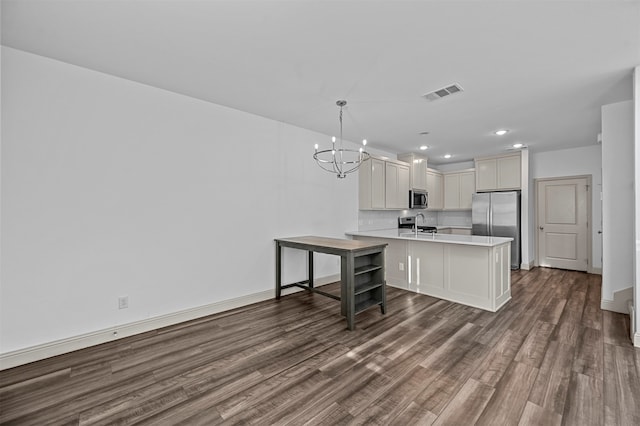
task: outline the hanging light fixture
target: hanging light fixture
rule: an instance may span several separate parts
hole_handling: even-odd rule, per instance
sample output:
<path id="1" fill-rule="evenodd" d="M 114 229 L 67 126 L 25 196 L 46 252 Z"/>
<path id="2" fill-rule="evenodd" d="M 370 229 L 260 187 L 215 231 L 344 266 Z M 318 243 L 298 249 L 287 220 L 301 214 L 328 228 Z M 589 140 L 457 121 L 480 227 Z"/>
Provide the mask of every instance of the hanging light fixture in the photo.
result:
<path id="1" fill-rule="evenodd" d="M 338 178 L 345 178 L 347 174 L 354 172 L 359 168 L 362 163 L 370 158 L 370 154 L 363 150 L 367 142 L 364 138 L 363 145 L 359 150 L 343 148 L 342 132 L 343 118 L 343 107 L 347 104 L 347 100 L 337 100 L 336 105 L 340 107 L 339 117 L 340 127 L 340 137 L 339 146 L 336 150 L 336 137 L 332 137 L 332 149 L 318 151 L 318 144 L 315 145 L 315 152 L 313 157 L 321 168 L 329 172 L 336 174 Z"/>

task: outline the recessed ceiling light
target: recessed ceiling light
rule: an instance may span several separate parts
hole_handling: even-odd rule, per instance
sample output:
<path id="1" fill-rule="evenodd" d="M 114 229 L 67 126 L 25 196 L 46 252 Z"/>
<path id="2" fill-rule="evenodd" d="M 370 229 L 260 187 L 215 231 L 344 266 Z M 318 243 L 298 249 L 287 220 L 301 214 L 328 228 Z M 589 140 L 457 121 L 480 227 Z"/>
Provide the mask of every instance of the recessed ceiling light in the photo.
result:
<path id="1" fill-rule="evenodd" d="M 445 154 L 444 157 L 446 159 L 448 159 L 452 157 L 452 155 L 450 154 Z"/>
<path id="2" fill-rule="evenodd" d="M 522 143 L 516 143 L 511 146 L 514 146 L 512 147 L 516 149 L 521 148 L 524 146 Z"/>
<path id="3" fill-rule="evenodd" d="M 423 145 L 419 147 L 420 150 L 424 150 L 428 149 L 428 146 L 424 145 Z"/>
<path id="4" fill-rule="evenodd" d="M 508 130 L 502 129 L 495 132 L 495 134 L 499 136 L 506 135 L 504 134 L 508 133 Z"/>

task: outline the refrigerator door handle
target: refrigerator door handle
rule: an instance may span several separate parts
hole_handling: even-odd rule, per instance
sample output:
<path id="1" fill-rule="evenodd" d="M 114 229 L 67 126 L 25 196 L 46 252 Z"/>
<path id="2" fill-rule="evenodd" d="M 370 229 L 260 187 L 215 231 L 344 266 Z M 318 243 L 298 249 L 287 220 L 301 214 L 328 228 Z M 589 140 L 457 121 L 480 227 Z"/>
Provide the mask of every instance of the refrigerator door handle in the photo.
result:
<path id="1" fill-rule="evenodd" d="M 490 202 L 489 207 L 487 210 L 487 226 L 488 230 L 487 235 L 489 236 L 493 236 L 493 229 L 492 224 L 493 220 L 492 215 L 492 206 Z"/>

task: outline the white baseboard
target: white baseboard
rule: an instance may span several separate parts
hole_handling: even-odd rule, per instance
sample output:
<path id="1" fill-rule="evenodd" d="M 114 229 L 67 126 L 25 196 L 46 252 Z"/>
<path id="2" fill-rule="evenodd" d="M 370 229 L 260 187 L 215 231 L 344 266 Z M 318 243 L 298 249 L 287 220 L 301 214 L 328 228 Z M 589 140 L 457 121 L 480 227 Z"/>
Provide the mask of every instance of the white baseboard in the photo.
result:
<path id="1" fill-rule="evenodd" d="M 0 370 L 6 369 L 55 356 L 96 345 L 150 331 L 203 317 L 274 298 L 276 289 L 272 289 L 198 307 L 113 327 L 38 345 L 5 353 L 0 354 Z M 340 280 L 340 274 L 330 276 L 314 279 L 315 287 L 335 282 Z M 286 289 L 286 295 L 305 290 L 298 288 Z"/>
<path id="2" fill-rule="evenodd" d="M 594 268 L 596 267 L 592 268 L 587 272 L 591 274 L 602 275 L 602 268 Z"/>
<path id="3" fill-rule="evenodd" d="M 525 262 L 521 263 L 520 268 L 524 270 L 529 270 L 533 268 L 535 264 L 535 262 L 533 261 L 529 262 Z"/>
<path id="4" fill-rule="evenodd" d="M 634 307 L 633 300 L 629 300 L 627 304 L 628 306 L 628 310 L 630 317 L 630 337 L 633 342 L 634 340 L 636 331 L 635 328 L 635 312 Z"/>
<path id="5" fill-rule="evenodd" d="M 633 345 L 640 348 L 640 332 L 636 332 L 634 335 L 633 341 Z"/>
<path id="6" fill-rule="evenodd" d="M 601 309 L 625 314 L 629 314 L 628 305 L 627 301 L 633 299 L 633 286 L 628 288 L 624 289 L 614 292 L 614 300 L 604 299 L 604 297 L 601 301 Z"/>

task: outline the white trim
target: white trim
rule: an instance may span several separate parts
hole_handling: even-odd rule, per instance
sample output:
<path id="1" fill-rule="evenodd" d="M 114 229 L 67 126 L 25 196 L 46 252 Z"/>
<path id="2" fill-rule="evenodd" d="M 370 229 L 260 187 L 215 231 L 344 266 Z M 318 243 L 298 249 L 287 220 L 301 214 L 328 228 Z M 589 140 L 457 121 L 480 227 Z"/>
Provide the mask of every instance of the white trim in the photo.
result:
<path id="1" fill-rule="evenodd" d="M 602 268 L 592 268 L 587 272 L 591 274 L 602 275 Z"/>
<path id="2" fill-rule="evenodd" d="M 640 332 L 636 332 L 634 336 L 633 343 L 634 346 L 640 348 Z"/>
<path id="3" fill-rule="evenodd" d="M 524 270 L 530 270 L 535 266 L 535 262 L 533 261 L 527 263 L 525 262 L 521 263 L 520 268 Z"/>
<path id="4" fill-rule="evenodd" d="M 635 316 L 633 300 L 629 300 L 627 303 L 630 317 L 630 338 L 633 343 L 635 332 L 636 332 L 635 327 Z"/>
<path id="5" fill-rule="evenodd" d="M 630 287 L 614 292 L 614 300 L 607 299 L 601 298 L 601 309 L 625 314 L 629 314 L 628 301 L 633 298 L 633 287 Z"/>
<path id="6" fill-rule="evenodd" d="M 117 326 L 30 347 L 0 354 L 0 370 L 6 369 L 70 352 L 77 350 L 142 333 L 188 321 L 255 303 L 275 298 L 275 289 L 268 290 L 213 303 L 206 305 Z M 314 285 L 320 286 L 335 282 L 340 280 L 340 274 L 314 279 Z M 285 290 L 288 295 L 303 290 L 299 288 Z"/>

